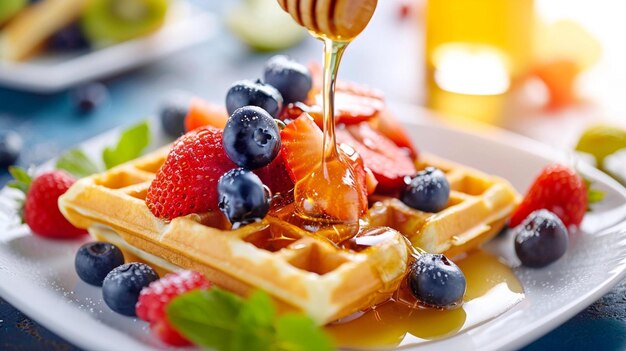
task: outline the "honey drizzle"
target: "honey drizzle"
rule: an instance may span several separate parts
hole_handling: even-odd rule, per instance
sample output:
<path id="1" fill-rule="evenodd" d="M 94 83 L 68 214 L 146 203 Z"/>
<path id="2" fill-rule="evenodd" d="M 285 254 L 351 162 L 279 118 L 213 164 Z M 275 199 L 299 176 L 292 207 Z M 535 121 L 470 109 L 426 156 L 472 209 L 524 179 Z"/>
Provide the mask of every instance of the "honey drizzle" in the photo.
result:
<path id="1" fill-rule="evenodd" d="M 393 298 L 368 310 L 345 318 L 326 327 L 327 331 L 341 347 L 367 349 L 411 345 L 452 336 L 482 324 L 504 313 L 522 300 L 524 296 L 522 286 L 508 266 L 500 261 L 495 255 L 482 251 L 475 251 L 457 263 L 466 276 L 467 282 L 467 289 L 462 307 L 456 309 L 444 310 L 421 308 L 415 303 L 411 306 L 409 300 L 401 301 L 403 295 L 410 300 L 410 294 L 404 285 Z"/>

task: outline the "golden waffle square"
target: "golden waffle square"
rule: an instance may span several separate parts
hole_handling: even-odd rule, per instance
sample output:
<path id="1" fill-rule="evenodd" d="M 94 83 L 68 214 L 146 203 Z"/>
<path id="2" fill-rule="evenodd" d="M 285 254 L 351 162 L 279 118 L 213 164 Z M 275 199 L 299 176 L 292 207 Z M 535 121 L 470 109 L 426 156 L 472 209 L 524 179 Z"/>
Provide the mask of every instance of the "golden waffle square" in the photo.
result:
<path id="1" fill-rule="evenodd" d="M 520 202 L 520 196 L 508 181 L 450 161 L 426 154 L 420 154 L 420 161 L 416 164 L 418 171 L 430 167 L 438 168 L 444 172 L 450 184 L 451 191 L 448 206 L 438 213 L 427 213 L 410 208 L 398 199 L 381 197 L 376 198 L 365 219 L 373 226 L 383 225 L 396 229 L 406 236 L 414 246 L 433 253 L 444 253 L 450 258 L 479 246 L 493 237 L 502 229 L 506 221 Z"/>
<path id="2" fill-rule="evenodd" d="M 397 287 L 406 271 L 410 256 L 406 239 L 396 231 L 386 231 L 366 248 L 359 252 L 343 250 L 324 237 L 308 232 L 269 215 L 265 220 L 233 230 L 220 212 L 191 215 L 174 219 L 169 224 L 154 217 L 145 204 L 145 198 L 148 187 L 167 155 L 167 148 L 100 174 L 79 180 L 59 201 L 61 211 L 76 226 L 86 228 L 101 238 L 106 238 L 109 228 L 118 234 L 121 240 L 140 251 L 146 257 L 155 256 L 177 267 L 196 270 L 206 275 L 209 280 L 224 288 L 244 295 L 255 289 L 265 290 L 278 302 L 281 309 L 294 309 L 306 312 L 321 325 L 387 299 Z"/>
<path id="3" fill-rule="evenodd" d="M 89 229 L 90 233 L 100 240 L 111 241 L 135 256 L 168 270 L 178 267 L 200 271 L 219 286 L 244 295 L 255 289 L 263 289 L 277 301 L 282 309 L 295 309 L 309 313 L 320 325 L 371 306 L 388 298 L 399 285 L 406 272 L 410 257 L 409 240 L 415 246 L 431 252 L 461 253 L 475 247 L 497 233 L 518 201 L 518 196 L 506 181 L 427 155 L 422 156 L 418 168 L 435 166 L 445 171 L 452 189 L 448 207 L 437 214 L 425 213 L 409 208 L 395 198 L 380 198 L 374 203 L 362 222 L 363 227 L 382 227 L 365 234 L 368 238 L 361 237 L 358 251 L 343 249 L 341 244 L 349 238 L 337 231 L 329 230 L 312 233 L 287 222 L 279 216 L 268 216 L 262 221 L 234 230 L 220 212 L 191 215 L 174 219 L 167 223 L 153 216 L 145 204 L 147 189 L 167 156 L 169 148 L 165 148 L 100 174 L 79 180 L 59 201 L 60 210 L 76 226 Z M 384 229 L 390 226 L 405 235 Z"/>

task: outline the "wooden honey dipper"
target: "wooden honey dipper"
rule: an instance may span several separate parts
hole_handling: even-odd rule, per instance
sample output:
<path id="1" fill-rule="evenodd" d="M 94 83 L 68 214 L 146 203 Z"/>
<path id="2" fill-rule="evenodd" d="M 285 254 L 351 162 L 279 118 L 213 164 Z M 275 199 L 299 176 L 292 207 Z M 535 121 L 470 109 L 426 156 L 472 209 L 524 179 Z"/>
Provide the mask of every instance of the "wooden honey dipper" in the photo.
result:
<path id="1" fill-rule="evenodd" d="M 295 21 L 319 37 L 325 38 L 337 41 L 351 41 L 364 30 L 373 15 L 377 4 L 377 0 L 278 0 L 281 7 L 292 16 Z"/>

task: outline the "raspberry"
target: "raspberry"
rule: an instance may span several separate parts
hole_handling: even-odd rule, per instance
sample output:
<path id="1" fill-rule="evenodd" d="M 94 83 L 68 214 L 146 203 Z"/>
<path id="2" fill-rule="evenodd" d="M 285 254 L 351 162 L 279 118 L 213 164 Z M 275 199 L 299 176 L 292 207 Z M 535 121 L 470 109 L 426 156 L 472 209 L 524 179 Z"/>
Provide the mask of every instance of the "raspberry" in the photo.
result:
<path id="1" fill-rule="evenodd" d="M 184 293 L 198 289 L 207 289 L 211 287 L 211 283 L 200 273 L 193 271 L 183 271 L 181 272 L 169 274 L 162 278 L 152 283 L 141 291 L 138 302 L 136 306 L 136 312 L 138 317 L 143 320 L 149 322 L 152 330 L 162 341 L 170 345 L 178 346 L 189 345 L 190 343 L 172 327 L 167 319 L 166 312 L 166 306 L 172 299 Z"/>

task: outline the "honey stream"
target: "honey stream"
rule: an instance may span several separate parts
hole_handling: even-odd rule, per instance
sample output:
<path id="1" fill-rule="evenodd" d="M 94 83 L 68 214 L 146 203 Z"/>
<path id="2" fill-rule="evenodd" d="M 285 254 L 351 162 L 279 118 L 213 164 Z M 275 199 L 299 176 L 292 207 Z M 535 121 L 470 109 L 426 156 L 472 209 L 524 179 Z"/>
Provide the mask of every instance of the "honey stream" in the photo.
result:
<path id="1" fill-rule="evenodd" d="M 288 214 L 278 215 L 302 228 L 318 232 L 328 227 L 335 237 L 328 236 L 332 242 L 340 242 L 367 230 L 359 225 L 359 217 L 363 216 L 354 207 L 357 197 L 355 172 L 344 153 L 338 149 L 335 136 L 334 93 L 338 70 L 343 55 L 350 42 L 360 34 L 370 21 L 377 4 L 377 0 L 316 1 L 312 7 L 296 1 L 278 0 L 279 4 L 298 22 L 324 43 L 323 95 L 323 147 L 320 164 L 312 168 L 310 174 L 295 185 L 294 194 L 294 216 Z M 354 314 L 327 326 L 326 330 L 335 340 L 338 346 L 350 348 L 387 348 L 424 342 L 453 335 L 486 322 L 504 313 L 524 298 L 523 288 L 509 267 L 492 254 L 482 251 L 474 251 L 461 260 L 455 261 L 464 273 L 467 281 L 467 290 L 461 308 L 446 310 L 438 310 L 418 307 L 404 282 L 391 299 L 368 310 Z M 319 194 L 332 191 L 345 196 L 336 196 L 331 200 Z"/>

